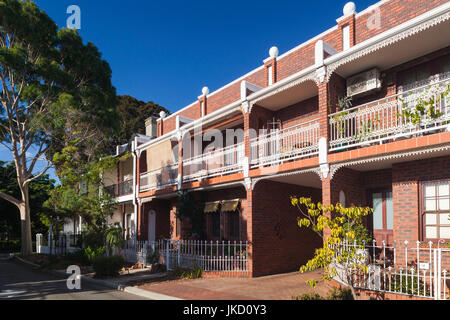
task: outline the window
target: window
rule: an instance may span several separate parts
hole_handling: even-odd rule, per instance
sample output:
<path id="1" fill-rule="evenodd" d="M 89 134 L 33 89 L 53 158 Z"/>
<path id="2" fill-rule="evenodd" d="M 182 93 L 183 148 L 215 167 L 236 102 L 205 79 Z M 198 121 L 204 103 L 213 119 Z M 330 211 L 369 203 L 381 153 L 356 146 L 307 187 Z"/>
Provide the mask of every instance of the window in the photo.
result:
<path id="1" fill-rule="evenodd" d="M 212 236 L 215 238 L 220 238 L 220 230 L 221 226 L 220 217 L 220 211 L 217 211 L 211 214 L 212 226 Z"/>
<path id="2" fill-rule="evenodd" d="M 240 227 L 239 225 L 240 219 L 239 215 L 240 216 L 238 211 L 234 212 L 230 212 L 228 213 L 229 221 L 229 230 L 230 240 L 235 239 L 239 239 L 240 237 L 239 232 L 240 234 Z"/>
<path id="3" fill-rule="evenodd" d="M 131 238 L 131 214 L 127 214 L 126 217 L 126 240 L 130 240 Z"/>
<path id="4" fill-rule="evenodd" d="M 422 228 L 422 239 L 433 240 L 450 239 L 450 181 L 439 181 L 437 182 L 428 182 L 423 185 L 422 212 L 421 218 Z"/>

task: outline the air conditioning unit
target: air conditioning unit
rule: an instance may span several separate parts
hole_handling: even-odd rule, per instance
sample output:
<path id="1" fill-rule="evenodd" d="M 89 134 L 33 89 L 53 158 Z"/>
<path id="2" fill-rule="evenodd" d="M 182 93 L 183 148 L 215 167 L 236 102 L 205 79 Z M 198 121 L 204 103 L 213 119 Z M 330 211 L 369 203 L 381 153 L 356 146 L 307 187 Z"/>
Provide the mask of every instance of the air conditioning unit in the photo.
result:
<path id="1" fill-rule="evenodd" d="M 382 85 L 380 73 L 378 69 L 375 68 L 370 70 L 351 77 L 347 79 L 347 96 L 352 97 L 361 96 L 370 94 L 381 89 Z"/>

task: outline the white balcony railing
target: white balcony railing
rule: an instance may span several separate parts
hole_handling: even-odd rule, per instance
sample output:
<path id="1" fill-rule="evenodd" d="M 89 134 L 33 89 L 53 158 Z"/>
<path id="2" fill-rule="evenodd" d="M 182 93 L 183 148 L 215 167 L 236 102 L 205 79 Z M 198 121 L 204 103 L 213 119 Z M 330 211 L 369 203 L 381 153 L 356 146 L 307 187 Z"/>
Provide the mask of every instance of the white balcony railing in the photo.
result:
<path id="1" fill-rule="evenodd" d="M 241 144 L 234 145 L 224 148 L 211 151 L 189 159 L 183 160 L 183 182 L 189 182 L 205 178 L 210 178 L 238 172 L 242 171 L 242 161 L 244 158 L 244 143 L 239 143 Z"/>
<path id="2" fill-rule="evenodd" d="M 319 132 L 319 120 L 314 120 L 309 122 L 303 123 L 295 126 L 280 130 L 272 131 L 267 134 L 258 136 L 250 141 L 251 149 L 251 169 L 263 165 L 268 165 L 279 164 L 284 162 L 298 159 L 318 154 L 318 142 L 320 137 Z"/>
<path id="3" fill-rule="evenodd" d="M 177 184 L 178 170 L 178 163 L 172 164 L 165 167 L 150 171 L 151 172 L 144 173 L 140 175 L 140 192 L 142 192 L 155 189 L 159 189 L 175 185 Z"/>
<path id="4" fill-rule="evenodd" d="M 374 143 L 380 143 L 384 141 L 421 135 L 425 133 L 432 133 L 448 129 L 450 122 L 450 98 L 448 94 L 450 80 L 441 81 L 432 83 L 382 99 L 335 113 L 329 116 L 330 128 L 330 151 L 340 150 Z"/>

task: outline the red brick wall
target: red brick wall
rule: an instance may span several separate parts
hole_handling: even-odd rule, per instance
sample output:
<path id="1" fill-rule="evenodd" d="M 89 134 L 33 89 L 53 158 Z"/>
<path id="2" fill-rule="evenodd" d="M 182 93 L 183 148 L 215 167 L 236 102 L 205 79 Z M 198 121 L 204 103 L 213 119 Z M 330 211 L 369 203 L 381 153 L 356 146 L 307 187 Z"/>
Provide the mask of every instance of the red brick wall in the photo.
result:
<path id="1" fill-rule="evenodd" d="M 322 242 L 321 238 L 308 229 L 302 229 L 298 228 L 297 219 L 299 212 L 291 205 L 290 196 L 311 196 L 315 201 L 319 201 L 321 196 L 321 191 L 316 189 L 292 185 L 270 181 L 262 181 L 257 183 L 253 191 L 252 208 L 252 231 L 252 235 L 253 249 L 252 254 L 253 262 L 253 276 L 259 276 L 298 270 L 300 266 L 306 263 L 313 255 L 315 249 L 321 246 Z"/>
<path id="2" fill-rule="evenodd" d="M 283 128 L 291 127 L 299 124 L 317 119 L 319 117 L 318 108 L 318 98 L 317 96 L 282 109 L 274 113 L 275 120 L 281 120 Z"/>
<path id="3" fill-rule="evenodd" d="M 437 180 L 439 179 L 450 178 L 450 156 L 436 158 L 404 163 L 394 164 L 392 169 L 393 189 L 394 223 L 394 239 L 403 241 L 408 240 L 409 242 L 420 240 L 419 237 L 419 183 L 425 181 Z"/>
<path id="4" fill-rule="evenodd" d="M 357 44 L 404 23 L 422 14 L 448 2 L 448 0 L 428 0 L 424 1 L 410 0 L 397 0 L 395 1 L 388 1 L 379 7 L 380 17 L 380 28 L 369 28 L 368 20 L 372 18 L 375 11 L 369 12 L 357 18 L 355 28 L 356 44 Z"/>
<path id="5" fill-rule="evenodd" d="M 141 214 L 140 235 L 139 240 L 148 240 L 148 233 L 149 227 L 148 214 L 150 210 L 154 210 L 156 213 L 156 218 L 155 235 L 156 239 L 167 239 L 170 234 L 170 223 L 169 208 L 170 202 L 166 200 L 154 199 L 153 201 L 143 204 L 143 208 L 140 213 Z"/>

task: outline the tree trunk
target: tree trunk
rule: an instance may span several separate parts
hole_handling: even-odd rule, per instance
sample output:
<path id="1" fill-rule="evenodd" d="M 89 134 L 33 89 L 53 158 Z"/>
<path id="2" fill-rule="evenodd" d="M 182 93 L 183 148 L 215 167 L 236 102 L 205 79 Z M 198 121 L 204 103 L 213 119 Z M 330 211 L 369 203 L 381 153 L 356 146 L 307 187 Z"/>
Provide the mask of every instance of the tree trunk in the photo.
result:
<path id="1" fill-rule="evenodd" d="M 19 208 L 20 212 L 21 226 L 21 255 L 31 255 L 33 252 L 32 243 L 31 226 L 30 209 L 29 196 L 29 192 L 28 185 L 21 188 L 22 198 L 23 200 Z"/>

